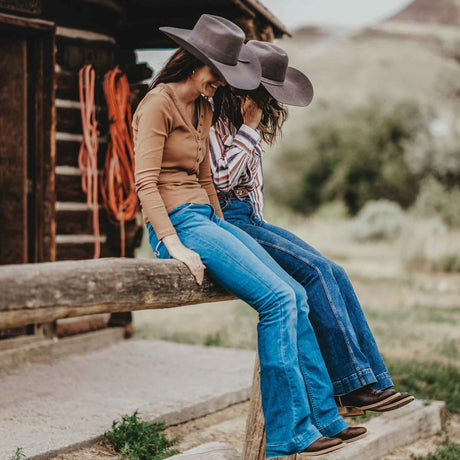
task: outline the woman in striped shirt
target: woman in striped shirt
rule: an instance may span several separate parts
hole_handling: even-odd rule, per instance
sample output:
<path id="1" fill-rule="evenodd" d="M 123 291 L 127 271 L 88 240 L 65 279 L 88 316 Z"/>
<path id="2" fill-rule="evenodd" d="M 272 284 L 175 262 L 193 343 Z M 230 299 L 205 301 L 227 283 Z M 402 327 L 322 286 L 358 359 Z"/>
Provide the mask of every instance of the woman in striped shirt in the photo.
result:
<path id="1" fill-rule="evenodd" d="M 213 178 L 224 217 L 227 221 L 244 230 L 262 245 L 283 269 L 306 288 L 310 307 L 310 319 L 315 331 L 333 386 L 339 411 L 343 415 L 362 415 L 366 410 L 383 411 L 395 409 L 411 402 L 414 398 L 407 393 L 399 393 L 392 389 L 393 383 L 384 363 L 348 276 L 340 266 L 325 257 L 321 253 L 289 231 L 265 222 L 262 215 L 263 200 L 262 141 L 272 144 L 278 135 L 288 113 L 282 104 L 308 106 L 313 96 L 313 88 L 308 78 L 298 70 L 288 66 L 288 57 L 282 49 L 266 42 L 250 41 L 247 45 L 256 52 L 262 67 L 262 77 L 259 89 L 235 95 L 226 90 L 224 98 L 215 98 L 215 106 L 224 113 L 215 123 L 210 131 L 210 153 Z"/>

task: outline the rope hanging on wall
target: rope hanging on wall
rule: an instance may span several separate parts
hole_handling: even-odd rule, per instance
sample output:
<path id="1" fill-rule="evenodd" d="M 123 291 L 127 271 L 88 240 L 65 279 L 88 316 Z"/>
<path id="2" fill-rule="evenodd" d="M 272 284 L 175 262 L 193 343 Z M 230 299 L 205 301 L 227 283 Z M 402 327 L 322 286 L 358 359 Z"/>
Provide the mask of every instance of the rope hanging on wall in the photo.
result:
<path id="1" fill-rule="evenodd" d="M 100 258 L 100 240 L 99 217 L 98 194 L 98 174 L 97 165 L 98 143 L 98 133 L 95 111 L 96 111 L 94 94 L 95 88 L 95 70 L 91 65 L 87 65 L 79 70 L 79 90 L 83 137 L 79 152 L 78 160 L 78 164 L 82 174 L 82 189 L 86 194 L 88 207 L 92 210 L 92 214 L 94 241 L 94 253 L 93 258 Z"/>
<path id="2" fill-rule="evenodd" d="M 134 171 L 134 148 L 131 127 L 132 114 L 129 100 L 130 92 L 128 80 L 121 70 L 117 69 L 105 73 L 103 87 L 108 109 L 108 117 L 110 125 L 110 141 L 106 155 L 105 164 L 101 177 L 101 192 L 106 210 L 111 222 L 120 226 L 121 248 L 121 257 L 125 256 L 125 222 L 134 219 L 138 213 L 138 198 L 135 190 Z"/>

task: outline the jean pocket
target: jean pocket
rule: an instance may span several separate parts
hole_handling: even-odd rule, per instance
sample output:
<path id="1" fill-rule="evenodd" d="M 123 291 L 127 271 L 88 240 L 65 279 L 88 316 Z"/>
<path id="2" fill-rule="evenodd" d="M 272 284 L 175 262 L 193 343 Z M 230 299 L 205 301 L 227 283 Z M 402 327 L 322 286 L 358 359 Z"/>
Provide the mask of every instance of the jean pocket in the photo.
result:
<path id="1" fill-rule="evenodd" d="M 219 203 L 222 211 L 226 210 L 229 206 L 230 204 L 230 200 L 222 200 L 224 201 L 220 201 Z"/>
<path id="2" fill-rule="evenodd" d="M 163 242 L 159 240 L 150 222 L 146 222 L 146 226 L 148 230 L 149 238 L 149 243 L 153 251 L 157 258 L 171 258 Z"/>
<path id="3" fill-rule="evenodd" d="M 170 218 L 174 216 L 175 217 L 192 206 L 193 206 L 193 203 L 187 203 L 182 205 L 181 205 L 171 210 L 168 214 L 168 215 Z"/>

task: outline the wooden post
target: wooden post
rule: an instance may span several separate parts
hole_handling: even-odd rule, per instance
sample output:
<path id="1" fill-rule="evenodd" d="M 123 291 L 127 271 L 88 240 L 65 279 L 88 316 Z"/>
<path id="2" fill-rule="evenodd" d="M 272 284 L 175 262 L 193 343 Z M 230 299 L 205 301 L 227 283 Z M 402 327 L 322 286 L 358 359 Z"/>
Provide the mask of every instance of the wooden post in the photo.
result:
<path id="1" fill-rule="evenodd" d="M 264 417 L 262 409 L 260 385 L 260 364 L 257 354 L 255 363 L 252 388 L 250 398 L 250 405 L 246 427 L 246 435 L 243 453 L 243 460 L 265 460 L 265 442 L 264 421 Z"/>
<path id="2" fill-rule="evenodd" d="M 257 354 L 254 369 L 253 381 L 250 399 L 250 406 L 247 421 L 245 443 L 243 453 L 243 460 L 265 460 L 265 441 L 264 418 L 262 407 L 260 384 L 260 364 Z M 285 460 L 296 460 L 297 456 L 296 454 L 286 457 L 281 458 Z"/>

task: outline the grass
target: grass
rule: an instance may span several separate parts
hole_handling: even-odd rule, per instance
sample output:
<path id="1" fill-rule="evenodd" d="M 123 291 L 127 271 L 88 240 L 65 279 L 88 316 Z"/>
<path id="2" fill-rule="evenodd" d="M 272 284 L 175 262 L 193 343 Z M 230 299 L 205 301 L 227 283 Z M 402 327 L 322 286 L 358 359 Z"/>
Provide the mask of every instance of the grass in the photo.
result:
<path id="1" fill-rule="evenodd" d="M 26 456 L 23 451 L 23 448 L 19 448 L 21 447 L 17 448 L 14 454 L 13 455 L 9 460 L 20 460 L 24 458 L 26 458 Z"/>
<path id="2" fill-rule="evenodd" d="M 417 398 L 424 399 L 442 400 L 446 402 L 447 408 L 453 413 L 460 413 L 460 369 L 455 366 L 432 362 L 418 362 L 410 360 L 387 360 L 388 369 L 398 391 L 406 391 L 412 394 Z"/>
<path id="3" fill-rule="evenodd" d="M 438 350 L 440 354 L 449 359 L 460 359 L 460 341 L 452 339 L 444 339 L 438 346 Z"/>
<path id="4" fill-rule="evenodd" d="M 204 344 L 206 346 L 213 346 L 217 347 L 222 346 L 223 340 L 220 332 L 216 332 L 215 334 L 208 334 L 205 339 Z"/>
<path id="5" fill-rule="evenodd" d="M 435 452 L 424 456 L 416 456 L 412 455 L 412 460 L 458 460 L 460 457 L 460 445 L 450 441 L 449 438 L 445 438 L 441 444 Z"/>
<path id="6" fill-rule="evenodd" d="M 149 424 L 141 419 L 136 410 L 132 416 L 124 416 L 121 421 L 115 420 L 112 424 L 112 429 L 104 434 L 104 439 L 120 456 L 125 457 L 131 460 L 161 460 L 181 452 L 171 449 L 176 440 L 168 440 L 162 431 L 165 429 L 165 423 L 159 422 Z"/>

